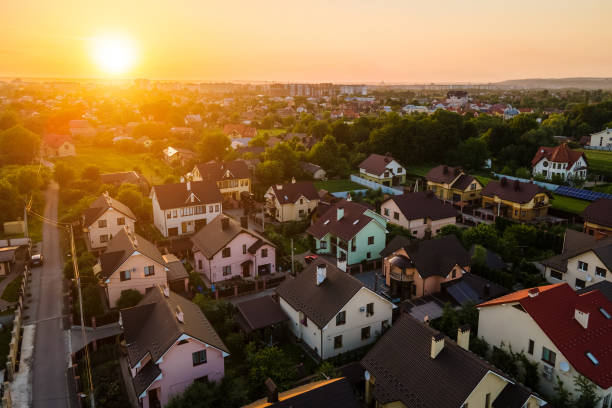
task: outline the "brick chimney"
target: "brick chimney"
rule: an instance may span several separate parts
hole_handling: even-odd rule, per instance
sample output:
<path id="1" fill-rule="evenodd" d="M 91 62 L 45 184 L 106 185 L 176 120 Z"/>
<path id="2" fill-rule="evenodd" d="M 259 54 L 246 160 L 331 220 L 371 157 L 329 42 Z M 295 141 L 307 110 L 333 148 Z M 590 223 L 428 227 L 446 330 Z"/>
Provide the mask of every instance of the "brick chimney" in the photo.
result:
<path id="1" fill-rule="evenodd" d="M 244 217 L 240 217 L 240 223 L 242 228 L 247 229 L 248 229 L 248 217 L 246 216 L 242 216 Z"/>
<path id="2" fill-rule="evenodd" d="M 229 227 L 229 218 L 227 217 L 223 217 L 221 220 L 221 221 L 222 230 L 226 231 Z"/>
<path id="3" fill-rule="evenodd" d="M 191 182 L 189 181 L 186 182 L 186 187 L 187 191 L 191 191 Z"/>
<path id="4" fill-rule="evenodd" d="M 267 400 L 268 403 L 273 404 L 279 401 L 278 398 L 278 390 L 276 385 L 272 379 L 268 377 L 265 381 L 266 392 Z"/>
<path id="5" fill-rule="evenodd" d="M 430 355 L 432 359 L 435 359 L 443 349 L 444 347 L 444 334 L 442 333 L 438 333 L 434 335 L 433 334 L 431 341 L 431 351 Z"/>
<path id="6" fill-rule="evenodd" d="M 322 284 L 325 281 L 326 277 L 326 265 L 323 263 L 317 265 L 316 276 L 316 285 L 318 286 Z"/>
<path id="7" fill-rule="evenodd" d="M 469 350 L 470 334 L 470 325 L 468 324 L 464 324 L 466 325 L 463 325 L 458 328 L 457 337 L 457 344 L 461 347 L 466 350 Z"/>

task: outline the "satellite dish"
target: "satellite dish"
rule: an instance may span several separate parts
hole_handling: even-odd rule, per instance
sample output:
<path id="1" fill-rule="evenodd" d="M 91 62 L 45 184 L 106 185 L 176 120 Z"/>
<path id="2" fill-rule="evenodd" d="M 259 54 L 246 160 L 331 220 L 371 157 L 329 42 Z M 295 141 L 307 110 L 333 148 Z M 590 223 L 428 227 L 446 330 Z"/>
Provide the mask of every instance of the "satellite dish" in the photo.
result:
<path id="1" fill-rule="evenodd" d="M 591 282 L 593 278 L 591 277 L 593 276 L 587 275 L 586 277 L 586 281 L 589 282 Z"/>
<path id="2" fill-rule="evenodd" d="M 369 381 L 370 379 L 370 375 L 369 371 L 366 370 L 364 373 L 364 377 L 366 381 Z"/>
<path id="3" fill-rule="evenodd" d="M 560 363 L 560 367 L 561 371 L 565 372 L 569 372 L 570 367 L 568 363 L 564 361 Z"/>

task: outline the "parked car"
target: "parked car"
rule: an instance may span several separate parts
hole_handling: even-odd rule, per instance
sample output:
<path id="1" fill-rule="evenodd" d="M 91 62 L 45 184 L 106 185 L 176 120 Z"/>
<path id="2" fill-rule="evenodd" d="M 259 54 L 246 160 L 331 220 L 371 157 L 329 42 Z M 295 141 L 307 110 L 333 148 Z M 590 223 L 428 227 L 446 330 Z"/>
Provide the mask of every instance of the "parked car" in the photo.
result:
<path id="1" fill-rule="evenodd" d="M 309 256 L 305 256 L 304 261 L 305 259 L 306 264 L 310 264 L 311 263 L 317 259 L 317 256 L 315 255 L 307 255 Z"/>
<path id="2" fill-rule="evenodd" d="M 30 262 L 31 266 L 35 266 L 42 265 L 43 263 L 43 255 L 41 254 L 34 254 L 36 255 L 32 255 L 31 260 Z"/>

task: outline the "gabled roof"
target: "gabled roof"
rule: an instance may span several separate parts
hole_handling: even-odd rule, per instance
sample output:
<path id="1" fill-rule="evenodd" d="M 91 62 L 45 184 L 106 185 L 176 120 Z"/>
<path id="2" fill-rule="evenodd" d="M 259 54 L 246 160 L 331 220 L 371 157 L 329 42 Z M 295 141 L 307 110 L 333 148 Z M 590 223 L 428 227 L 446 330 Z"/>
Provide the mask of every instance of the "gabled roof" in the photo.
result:
<path id="1" fill-rule="evenodd" d="M 364 285 L 358 280 L 325 260 L 321 259 L 307 267 L 299 274 L 295 278 L 286 280 L 276 289 L 277 294 L 296 310 L 302 312 L 320 328 L 324 327 L 348 302 Z M 320 285 L 316 285 L 317 264 L 324 264 L 326 268 L 326 278 Z"/>
<path id="2" fill-rule="evenodd" d="M 66 142 L 71 143 L 72 143 L 72 139 L 70 135 L 50 134 L 44 134 L 44 135 L 42 139 L 43 143 L 48 146 L 56 149 Z"/>
<path id="3" fill-rule="evenodd" d="M 608 314 L 612 314 L 612 303 L 600 291 L 595 290 L 582 294 L 578 294 L 566 283 L 562 283 L 538 288 L 527 289 L 478 305 L 479 308 L 508 303 L 519 303 L 560 351 L 563 355 L 576 370 L 602 388 L 607 389 L 612 386 L 612 353 L 610 353 L 610 340 L 612 336 L 612 319 L 606 318 L 600 309 L 604 309 Z M 574 319 L 575 309 L 588 314 L 588 323 L 586 329 Z M 587 356 L 588 351 L 599 361 L 596 366 Z"/>
<path id="4" fill-rule="evenodd" d="M 279 402 L 269 404 L 265 398 L 257 401 L 244 407 L 245 408 L 339 408 L 357 408 L 361 406 L 353 392 L 351 385 L 346 378 L 336 378 L 334 379 L 323 380 L 304 385 L 291 389 L 279 394 Z"/>
<path id="5" fill-rule="evenodd" d="M 248 332 L 274 325 L 282 322 L 288 319 L 288 317 L 277 302 L 270 296 L 263 296 L 235 304 L 236 309 L 243 320 Z"/>
<path id="6" fill-rule="evenodd" d="M 223 129 L 223 133 L 228 136 L 232 133 L 235 132 L 239 133 L 243 137 L 247 138 L 252 138 L 256 136 L 257 131 L 255 128 L 247 126 L 243 124 L 226 124 Z"/>
<path id="7" fill-rule="evenodd" d="M 568 260 L 587 252 L 593 251 L 597 256 L 606 266 L 610 270 L 612 270 L 612 237 L 608 237 L 597 240 L 586 234 L 566 229 L 564 248 L 562 254 L 557 255 L 539 262 L 544 265 L 563 272 L 567 272 L 567 266 Z"/>
<path id="8" fill-rule="evenodd" d="M 167 298 L 164 294 L 163 290 L 159 285 L 151 289 L 135 307 L 120 310 L 129 363 L 132 368 L 144 357 L 149 354 L 154 365 L 178 339 L 182 335 L 186 335 L 198 340 L 223 352 L 229 353 L 227 348 L 199 307 L 192 302 L 169 290 Z M 140 393 L 157 377 L 152 374 L 146 376 L 150 383 L 143 381 L 139 382 Z M 183 322 L 179 321 L 175 313 L 180 310 L 183 314 Z M 155 371 L 152 367 L 150 371 Z"/>
<path id="9" fill-rule="evenodd" d="M 526 203 L 532 200 L 537 193 L 546 193 L 546 190 L 533 183 L 526 183 L 515 180 L 510 180 L 503 178 L 499 181 L 491 181 L 485 186 L 481 192 L 481 196 L 492 197 L 497 196 L 501 199 L 517 203 Z"/>
<path id="10" fill-rule="evenodd" d="M 444 184 L 449 184 L 463 173 L 463 170 L 459 167 L 455 167 L 444 165 L 438 165 L 430 170 L 425 176 L 427 181 Z"/>
<path id="11" fill-rule="evenodd" d="M 386 166 L 393 161 L 396 161 L 399 165 L 399 162 L 389 155 L 372 154 L 359 164 L 359 168 L 364 170 L 368 173 L 376 175 L 381 175 L 387 170 Z"/>
<path id="12" fill-rule="evenodd" d="M 552 162 L 561 163 L 567 163 L 567 167 L 568 169 L 577 161 L 582 157 L 586 163 L 586 155 L 582 152 L 571 150 L 565 142 L 560 145 L 555 147 L 550 147 L 540 146 L 531 163 L 533 167 L 544 158 Z"/>
<path id="13" fill-rule="evenodd" d="M 100 257 L 101 271 L 99 275 L 102 279 L 106 279 L 116 272 L 117 268 L 122 264 L 136 251 L 143 255 L 160 264 L 166 266 L 165 261 L 156 246 L 136 233 L 128 232 L 126 226 L 112 238 L 107 247 L 105 252 Z"/>
<path id="14" fill-rule="evenodd" d="M 109 209 L 113 208 L 127 217 L 135 221 L 136 217 L 128 207 L 122 203 L 112 198 L 106 193 L 99 197 L 83 212 L 84 222 L 84 226 L 87 227 L 91 225 Z"/>
<path id="15" fill-rule="evenodd" d="M 432 191 L 422 191 L 424 192 L 405 193 L 401 195 L 394 195 L 387 200 L 383 204 L 390 200 L 394 202 L 405 217 L 409 220 L 413 220 L 427 218 L 434 220 L 456 217 L 459 213 L 450 203 L 446 203 L 436 197 Z"/>
<path id="16" fill-rule="evenodd" d="M 195 165 L 204 181 L 220 181 L 226 179 L 242 179 L 251 177 L 247 164 L 241 160 L 234 160 L 236 161 L 220 162 L 213 161 L 206 163 L 201 163 Z"/>
<path id="17" fill-rule="evenodd" d="M 301 162 L 300 165 L 303 171 L 311 175 L 314 175 L 317 171 L 322 170 L 322 167 L 318 165 L 308 162 Z"/>
<path id="18" fill-rule="evenodd" d="M 138 185 L 144 181 L 142 177 L 138 175 L 135 171 L 129 171 L 125 172 L 121 172 L 101 174 L 100 176 L 100 180 L 102 184 L 114 184 L 129 183 L 133 184 Z"/>
<path id="19" fill-rule="evenodd" d="M 276 197 L 280 204 L 290 204 L 294 203 L 302 196 L 309 200 L 318 200 L 319 198 L 318 193 L 312 181 L 300 181 L 298 182 L 294 182 L 281 185 L 280 190 L 278 185 L 273 185 L 271 188 L 273 193 Z"/>
<path id="20" fill-rule="evenodd" d="M 585 220 L 585 221 L 608 227 L 612 227 L 612 199 L 601 198 L 588 205 L 582 214 Z"/>
<path id="21" fill-rule="evenodd" d="M 153 186 L 153 190 L 157 198 L 159 205 L 162 210 L 180 208 L 190 205 L 194 205 L 214 203 L 220 203 L 223 201 L 222 196 L 215 182 L 211 181 L 194 181 L 186 183 L 178 183 Z M 193 203 L 188 200 L 192 193 L 196 197 Z"/>
<path id="22" fill-rule="evenodd" d="M 243 228 L 238 221 L 221 213 L 200 229 L 197 233 L 190 237 L 191 242 L 193 243 L 194 249 L 199 250 L 207 259 L 211 259 L 214 255 L 224 248 L 235 238 L 242 233 L 249 234 L 257 239 L 256 244 L 261 241 L 262 245 L 265 244 L 276 247 L 263 236 L 252 230 Z M 222 228 L 222 219 L 229 219 L 227 229 Z"/>
<path id="23" fill-rule="evenodd" d="M 328 210 L 320 216 L 321 217 L 305 231 L 316 238 L 320 239 L 329 233 L 346 241 L 351 239 L 375 218 L 365 213 L 372 210 L 359 203 L 350 201 L 344 199 L 329 206 Z M 337 213 L 340 208 L 344 209 L 344 214 L 340 220 L 337 219 Z"/>
<path id="24" fill-rule="evenodd" d="M 170 282 L 184 279 L 189 277 L 188 273 L 183 264 L 174 254 L 168 254 L 164 255 L 161 255 L 168 269 L 166 275 L 167 273 L 167 281 Z"/>

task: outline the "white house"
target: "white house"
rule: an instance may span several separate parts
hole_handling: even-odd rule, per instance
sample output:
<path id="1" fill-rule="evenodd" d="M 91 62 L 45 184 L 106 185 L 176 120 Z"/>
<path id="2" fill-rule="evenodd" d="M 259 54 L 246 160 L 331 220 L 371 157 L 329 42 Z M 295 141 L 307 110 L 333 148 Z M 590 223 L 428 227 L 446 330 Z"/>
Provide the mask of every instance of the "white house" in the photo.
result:
<path id="1" fill-rule="evenodd" d="M 556 176 L 560 177 L 564 180 L 586 179 L 587 173 L 587 163 L 585 153 L 572 150 L 564 143 L 556 147 L 540 147 L 532 160 L 532 174 L 535 176 L 542 176 L 549 180 Z"/>
<path id="2" fill-rule="evenodd" d="M 388 154 L 384 155 L 372 154 L 359 164 L 360 173 L 360 177 L 370 180 L 374 182 L 388 186 L 400 184 L 405 182 L 406 174 L 405 168 L 401 165 L 392 157 Z"/>
<path id="3" fill-rule="evenodd" d="M 392 303 L 365 287 L 360 281 L 329 263 L 322 261 L 316 264 L 312 264 L 294 278 L 286 281 L 277 288 L 280 306 L 290 319 L 288 323 L 293 334 L 311 348 L 322 360 L 372 343 L 392 324 Z"/>
<path id="4" fill-rule="evenodd" d="M 603 148 L 612 149 L 612 129 L 607 128 L 601 131 L 590 135 L 590 141 L 589 146 Z"/>
<path id="5" fill-rule="evenodd" d="M 154 220 L 154 224 L 164 237 L 175 237 L 196 232 L 199 228 L 217 216 L 222 213 L 222 196 L 214 181 L 187 181 L 189 182 L 153 186 L 151 193 Z"/>
<path id="6" fill-rule="evenodd" d="M 125 205 L 109 196 L 107 191 L 91 204 L 89 208 L 84 211 L 81 218 L 84 232 L 87 238 L 88 245 L 90 249 L 105 248 L 113 237 L 126 226 L 133 232 L 136 218 L 132 211 Z"/>

